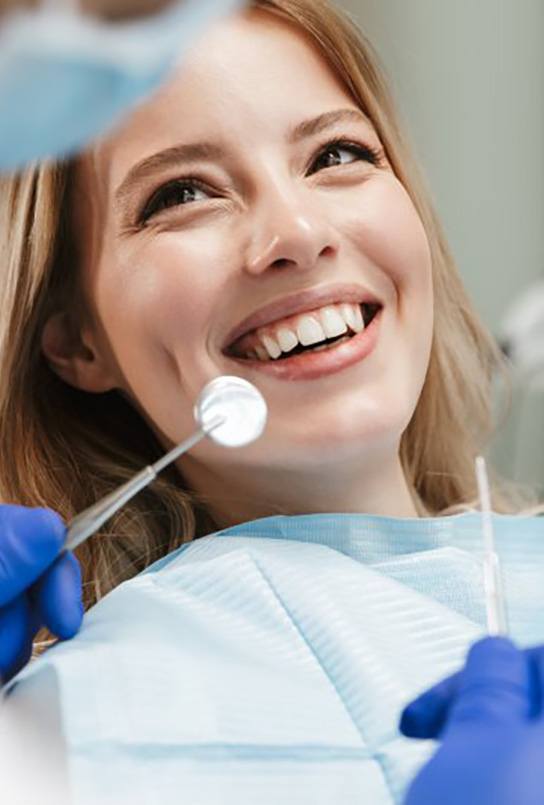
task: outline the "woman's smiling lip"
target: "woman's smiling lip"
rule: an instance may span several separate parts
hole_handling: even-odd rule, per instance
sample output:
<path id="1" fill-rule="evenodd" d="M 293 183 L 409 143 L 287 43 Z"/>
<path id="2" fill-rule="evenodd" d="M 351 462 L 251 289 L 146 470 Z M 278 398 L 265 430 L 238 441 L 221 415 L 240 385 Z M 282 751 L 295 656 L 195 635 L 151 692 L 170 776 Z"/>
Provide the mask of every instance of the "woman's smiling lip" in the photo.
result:
<path id="1" fill-rule="evenodd" d="M 310 288 L 278 299 L 261 308 L 246 318 L 230 331 L 224 343 L 222 350 L 229 358 L 228 350 L 241 337 L 254 330 L 292 315 L 316 309 L 331 304 L 345 302 L 376 304 L 383 306 L 383 302 L 361 284 L 347 283 Z"/>
<path id="2" fill-rule="evenodd" d="M 373 351 L 377 342 L 382 320 L 383 308 L 381 308 L 366 328 L 360 333 L 355 335 L 348 340 L 328 350 L 302 353 L 281 359 L 265 361 L 231 358 L 244 368 L 262 372 L 278 379 L 291 381 L 302 380 L 314 380 L 347 368 L 367 358 Z"/>

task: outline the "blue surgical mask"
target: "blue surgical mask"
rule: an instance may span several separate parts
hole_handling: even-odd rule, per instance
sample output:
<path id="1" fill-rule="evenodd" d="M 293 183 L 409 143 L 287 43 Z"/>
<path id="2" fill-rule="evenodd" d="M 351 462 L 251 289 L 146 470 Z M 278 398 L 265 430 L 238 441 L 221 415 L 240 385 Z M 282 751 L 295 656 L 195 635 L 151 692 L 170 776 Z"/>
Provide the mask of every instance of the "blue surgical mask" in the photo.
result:
<path id="1" fill-rule="evenodd" d="M 103 22 L 84 15 L 64 0 L 51 0 L 36 10 L 12 13 L 0 20 L 0 170 L 16 169 L 35 159 L 64 156 L 72 153 L 115 124 L 130 107 L 153 91 L 199 36 L 213 21 L 243 5 L 242 0 L 180 0 L 152 17 L 119 23 Z"/>

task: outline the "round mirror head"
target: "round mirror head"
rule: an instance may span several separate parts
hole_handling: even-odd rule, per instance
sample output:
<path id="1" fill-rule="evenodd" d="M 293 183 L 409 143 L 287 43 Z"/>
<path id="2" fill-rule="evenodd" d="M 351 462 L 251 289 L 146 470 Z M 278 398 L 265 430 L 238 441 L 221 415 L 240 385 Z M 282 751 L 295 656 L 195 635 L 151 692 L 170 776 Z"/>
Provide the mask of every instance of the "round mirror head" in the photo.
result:
<path id="1" fill-rule="evenodd" d="M 209 438 L 225 447 L 240 447 L 251 443 L 261 435 L 265 427 L 267 418 L 267 405 L 260 391 L 248 381 L 235 376 L 219 376 L 204 387 L 194 407 L 194 417 L 205 431 L 216 418 L 223 417 L 225 421 L 209 432 Z"/>

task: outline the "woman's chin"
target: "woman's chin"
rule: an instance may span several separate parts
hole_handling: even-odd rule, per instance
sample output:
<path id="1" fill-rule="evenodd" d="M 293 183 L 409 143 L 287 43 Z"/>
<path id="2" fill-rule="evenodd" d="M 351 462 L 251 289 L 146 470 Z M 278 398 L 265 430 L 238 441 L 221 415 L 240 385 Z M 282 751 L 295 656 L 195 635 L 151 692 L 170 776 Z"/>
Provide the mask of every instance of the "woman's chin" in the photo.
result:
<path id="1" fill-rule="evenodd" d="M 340 430 L 325 427 L 321 430 L 313 430 L 307 425 L 287 440 L 285 432 L 281 434 L 268 433 L 265 440 L 261 443 L 268 466 L 276 465 L 291 468 L 299 467 L 303 471 L 311 472 L 329 467 L 332 473 L 337 466 L 346 468 L 351 465 L 355 469 L 359 470 L 366 461 L 375 460 L 379 457 L 383 459 L 392 458 L 397 455 L 403 430 L 400 426 L 394 429 L 389 428 L 385 430 L 378 427 L 361 429 L 355 422 L 353 427 Z"/>

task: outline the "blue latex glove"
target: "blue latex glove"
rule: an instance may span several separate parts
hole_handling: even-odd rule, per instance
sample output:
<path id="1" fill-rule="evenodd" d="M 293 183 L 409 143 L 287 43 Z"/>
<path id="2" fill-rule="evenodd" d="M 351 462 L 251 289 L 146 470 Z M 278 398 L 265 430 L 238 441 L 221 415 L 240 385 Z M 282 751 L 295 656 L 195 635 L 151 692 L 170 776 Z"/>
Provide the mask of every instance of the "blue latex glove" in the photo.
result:
<path id="1" fill-rule="evenodd" d="M 544 647 L 521 651 L 505 638 L 487 638 L 472 646 L 464 669 L 425 693 L 406 708 L 401 718 L 401 731 L 409 737 L 440 738 L 442 744 L 431 760 L 424 766 L 410 787 L 404 805 L 484 805 L 544 805 Z"/>
<path id="2" fill-rule="evenodd" d="M 65 527 L 60 517 L 52 510 L 0 504 L 0 679 L 3 684 L 18 672 L 30 658 L 33 638 L 41 627 L 45 626 L 58 637 L 64 639 L 72 637 L 79 629 L 83 615 L 80 565 L 70 552 L 59 555 L 64 543 Z"/>

